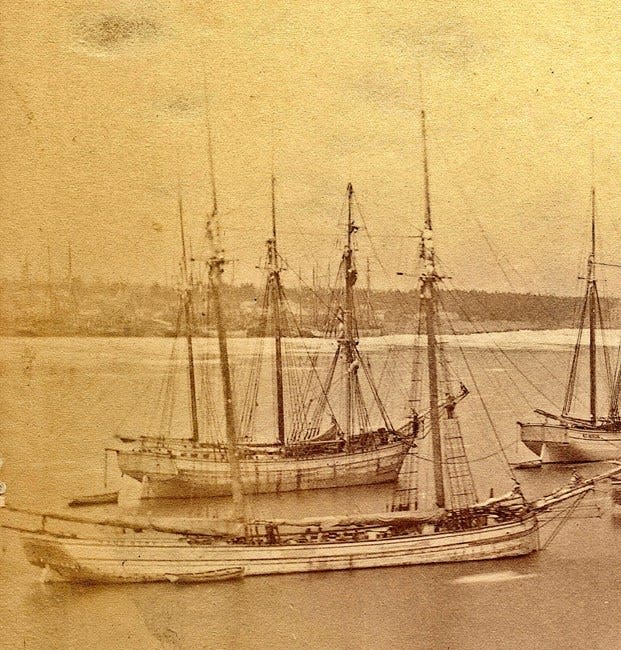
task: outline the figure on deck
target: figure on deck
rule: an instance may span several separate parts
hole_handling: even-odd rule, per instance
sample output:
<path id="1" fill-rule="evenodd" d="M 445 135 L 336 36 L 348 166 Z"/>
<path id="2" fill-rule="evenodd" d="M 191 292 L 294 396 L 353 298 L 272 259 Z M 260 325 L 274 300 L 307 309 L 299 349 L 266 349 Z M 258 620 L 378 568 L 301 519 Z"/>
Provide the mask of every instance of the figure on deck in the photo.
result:
<path id="1" fill-rule="evenodd" d="M 446 402 L 445 406 L 447 417 L 447 419 L 453 419 L 454 417 L 456 404 L 455 399 L 450 393 L 446 393 Z"/>
<path id="2" fill-rule="evenodd" d="M 573 486 L 577 486 L 583 483 L 584 482 L 584 478 L 579 474 L 575 468 L 572 468 L 572 475 L 570 481 Z"/>
<path id="3" fill-rule="evenodd" d="M 521 485 L 517 479 L 513 478 L 514 484 L 511 493 L 516 496 L 518 496 L 524 499 L 524 496 L 521 487 Z"/>

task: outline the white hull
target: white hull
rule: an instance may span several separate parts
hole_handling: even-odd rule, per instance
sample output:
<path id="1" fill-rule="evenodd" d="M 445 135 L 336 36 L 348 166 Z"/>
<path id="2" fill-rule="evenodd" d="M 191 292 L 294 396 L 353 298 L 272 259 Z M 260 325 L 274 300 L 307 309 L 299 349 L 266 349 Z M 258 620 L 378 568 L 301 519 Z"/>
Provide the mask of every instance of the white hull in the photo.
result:
<path id="1" fill-rule="evenodd" d="M 559 424 L 520 424 L 522 442 L 545 463 L 562 463 L 595 462 L 621 458 L 621 431 L 586 430 L 578 427 L 566 426 Z"/>
<path id="2" fill-rule="evenodd" d="M 243 490 L 246 494 L 271 493 L 362 485 L 395 481 L 408 448 L 407 442 L 399 441 L 384 445 L 374 450 L 320 455 L 308 458 L 262 457 L 241 460 L 240 465 Z M 189 447 L 174 450 L 156 449 L 122 448 L 115 450 L 121 474 L 127 475 L 143 483 L 142 498 L 170 498 L 196 496 L 225 496 L 231 494 L 230 467 L 224 458 L 215 458 L 213 450 L 194 452 Z"/>
<path id="3" fill-rule="evenodd" d="M 167 581 L 169 575 L 199 575 L 216 570 L 229 569 L 242 570 L 245 576 L 415 565 L 432 563 L 482 560 L 527 555 L 539 549 L 538 521 L 533 513 L 520 520 L 462 531 L 405 535 L 386 538 L 351 541 L 253 545 L 206 541 L 196 538 L 150 533 L 128 533 L 100 538 L 82 539 L 58 537 L 44 533 L 25 534 L 23 540 L 26 556 L 31 563 L 46 568 L 66 580 L 86 582 L 144 582 Z"/>

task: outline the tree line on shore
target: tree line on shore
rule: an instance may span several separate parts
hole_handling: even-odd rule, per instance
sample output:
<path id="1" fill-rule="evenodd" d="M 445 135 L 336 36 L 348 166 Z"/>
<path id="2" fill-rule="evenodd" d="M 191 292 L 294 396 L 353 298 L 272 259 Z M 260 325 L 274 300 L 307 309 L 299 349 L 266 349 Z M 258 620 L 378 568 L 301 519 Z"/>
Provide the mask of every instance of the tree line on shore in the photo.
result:
<path id="1" fill-rule="evenodd" d="M 76 278 L 53 284 L 41 282 L 29 283 L 13 280 L 0 281 L 0 328 L 3 335 L 124 336 L 174 336 L 183 325 L 179 318 L 179 290 L 172 286 L 96 281 L 88 282 Z M 456 289 L 451 291 L 441 291 L 440 300 L 452 325 L 445 330 L 459 333 L 522 329 L 553 329 L 574 327 L 582 300 L 582 296 L 561 296 Z M 419 328 L 419 293 L 413 289 L 408 291 L 384 290 L 359 291 L 356 310 L 360 334 L 374 335 L 416 332 Z M 319 335 L 324 331 L 330 290 L 325 288 L 296 287 L 287 289 L 288 308 L 301 330 Z M 262 288 L 249 284 L 227 286 L 224 295 L 230 330 L 237 333 L 250 333 L 261 317 L 260 311 Z M 209 335 L 213 326 L 207 293 L 199 285 L 195 297 L 198 334 Z M 609 327 L 619 327 L 621 322 L 621 299 L 603 299 L 604 314 Z"/>

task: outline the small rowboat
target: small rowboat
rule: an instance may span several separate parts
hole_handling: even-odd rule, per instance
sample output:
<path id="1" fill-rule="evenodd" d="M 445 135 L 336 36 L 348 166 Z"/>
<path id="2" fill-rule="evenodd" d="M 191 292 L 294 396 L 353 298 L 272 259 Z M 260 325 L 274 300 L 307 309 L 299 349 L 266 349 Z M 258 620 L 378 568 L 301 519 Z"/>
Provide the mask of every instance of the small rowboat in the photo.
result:
<path id="1" fill-rule="evenodd" d="M 174 573 L 165 574 L 166 579 L 171 583 L 186 584 L 208 582 L 230 580 L 243 578 L 245 570 L 241 567 L 233 567 L 231 568 L 224 568 L 198 573 L 186 573 L 172 574 Z"/>
<path id="2" fill-rule="evenodd" d="M 68 507 L 79 507 L 83 506 L 104 504 L 117 503 L 118 499 L 118 491 L 114 492 L 100 494 L 80 496 L 74 498 L 68 502 Z"/>

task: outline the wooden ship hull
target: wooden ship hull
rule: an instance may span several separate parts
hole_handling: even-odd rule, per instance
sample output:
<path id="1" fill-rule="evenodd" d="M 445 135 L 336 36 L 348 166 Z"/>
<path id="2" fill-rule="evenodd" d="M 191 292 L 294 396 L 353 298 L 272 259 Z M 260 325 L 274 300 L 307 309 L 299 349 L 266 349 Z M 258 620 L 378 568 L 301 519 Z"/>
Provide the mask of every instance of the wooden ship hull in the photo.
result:
<path id="1" fill-rule="evenodd" d="M 387 533 L 385 528 L 367 530 L 359 541 L 294 542 L 275 544 L 220 542 L 187 536 L 129 532 L 112 536 L 85 538 L 61 537 L 46 533 L 33 533 L 22 536 L 26 556 L 30 562 L 47 570 L 48 575 L 71 581 L 120 583 L 170 581 L 170 575 L 182 575 L 187 582 L 221 572 L 247 576 L 385 567 L 495 559 L 527 555 L 540 549 L 537 516 L 529 514 L 522 519 L 467 530 L 433 533 L 433 525 L 426 526 L 431 532 L 374 539 Z"/>
<path id="2" fill-rule="evenodd" d="M 621 430 L 611 431 L 588 429 L 567 424 L 552 424 L 548 423 L 534 424 L 520 424 L 522 442 L 541 459 L 542 463 L 566 463 L 595 462 L 621 458 Z"/>
<path id="3" fill-rule="evenodd" d="M 613 468 L 591 479 L 582 479 L 528 504 L 519 490 L 472 506 L 462 511 L 440 510 L 430 513 L 418 511 L 397 511 L 341 516 L 325 516 L 295 520 L 231 521 L 181 519 L 168 520 L 102 518 L 94 519 L 64 514 L 43 513 L 10 507 L 5 508 L 2 527 L 20 532 L 26 557 L 30 563 L 44 569 L 47 578 L 83 582 L 123 583 L 138 582 L 178 582 L 187 583 L 231 579 L 247 576 L 402 566 L 508 558 L 526 555 L 540 550 L 539 515 L 570 499 L 578 499 L 590 492 L 596 483 L 621 474 L 621 462 Z"/>
<path id="4" fill-rule="evenodd" d="M 272 493 L 385 483 L 396 480 L 402 463 L 409 446 L 407 440 L 399 440 L 368 451 L 358 450 L 350 452 L 316 455 L 308 457 L 285 457 L 258 453 L 256 458 L 248 458 L 239 460 L 243 492 L 247 494 Z M 232 492 L 230 465 L 225 456 L 212 449 L 196 451 L 189 447 L 158 449 L 133 448 L 129 446 L 115 450 L 121 473 L 143 482 L 142 498 L 182 498 L 192 496 L 229 496 Z"/>
<path id="5" fill-rule="evenodd" d="M 206 582 L 211 582 L 226 581 L 244 578 L 244 570 L 240 567 L 232 567 L 230 568 L 215 569 L 200 573 L 191 572 L 187 573 L 177 573 L 165 574 L 165 577 L 169 582 L 177 584 L 192 584 Z"/>

